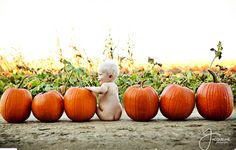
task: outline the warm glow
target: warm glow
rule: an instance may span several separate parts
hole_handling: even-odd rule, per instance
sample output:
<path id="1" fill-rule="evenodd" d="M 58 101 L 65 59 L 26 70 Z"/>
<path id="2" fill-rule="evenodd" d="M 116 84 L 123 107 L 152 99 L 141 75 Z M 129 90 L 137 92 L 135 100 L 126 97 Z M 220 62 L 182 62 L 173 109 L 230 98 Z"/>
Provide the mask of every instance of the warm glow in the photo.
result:
<path id="1" fill-rule="evenodd" d="M 20 49 L 27 60 L 33 60 L 41 58 L 54 57 L 57 46 L 57 39 L 60 39 L 60 44 L 64 51 L 63 53 L 65 57 L 71 57 L 69 45 L 72 43 L 76 44 L 80 49 L 85 50 L 89 57 L 100 57 L 104 46 L 104 41 L 107 37 L 110 29 L 115 44 L 119 52 L 127 47 L 128 36 L 135 43 L 134 54 L 135 58 L 139 60 L 143 60 L 150 56 L 156 58 L 158 62 L 167 63 L 198 61 L 210 61 L 213 57 L 213 53 L 208 50 L 212 47 L 216 47 L 218 41 L 222 41 L 224 49 L 223 52 L 223 60 L 236 60 L 236 46 L 235 42 L 236 36 L 236 1 L 232 0 L 196 0 L 192 1 L 186 0 L 170 0 L 166 1 L 158 0 L 143 0 L 139 1 L 131 0 L 98 0 L 80 0 L 45 1 L 40 0 L 36 1 L 26 0 L 17 1 L 13 0 L 0 0 L 0 54 L 4 55 L 11 52 L 13 48 Z"/>

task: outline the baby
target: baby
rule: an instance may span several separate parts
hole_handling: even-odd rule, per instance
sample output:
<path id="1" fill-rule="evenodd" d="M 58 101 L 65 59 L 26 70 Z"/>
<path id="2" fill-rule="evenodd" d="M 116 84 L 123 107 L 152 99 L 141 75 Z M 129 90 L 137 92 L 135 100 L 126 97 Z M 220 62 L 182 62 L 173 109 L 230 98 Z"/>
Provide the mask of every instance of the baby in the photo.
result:
<path id="1" fill-rule="evenodd" d="M 100 82 L 101 86 L 99 87 L 84 87 L 87 89 L 95 93 L 99 94 L 99 102 L 96 113 L 100 120 L 109 121 L 115 121 L 120 119 L 122 112 L 122 106 L 121 106 L 118 94 L 118 88 L 114 81 L 117 78 L 118 74 L 118 68 L 114 61 L 108 60 L 110 61 L 105 61 L 104 63 L 99 66 L 98 73 L 98 81 Z"/>

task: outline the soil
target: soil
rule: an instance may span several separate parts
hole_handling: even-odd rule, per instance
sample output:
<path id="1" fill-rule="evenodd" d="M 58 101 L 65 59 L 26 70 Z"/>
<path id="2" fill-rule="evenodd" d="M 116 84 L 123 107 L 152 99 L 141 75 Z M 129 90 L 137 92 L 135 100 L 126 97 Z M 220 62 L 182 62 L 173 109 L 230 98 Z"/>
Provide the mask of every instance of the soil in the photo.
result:
<path id="1" fill-rule="evenodd" d="M 172 149 L 183 150 L 194 149 L 198 150 L 201 149 L 208 150 L 219 149 L 234 150 L 236 147 L 236 109 L 226 121 L 211 121 L 203 119 L 198 113 L 195 108 L 193 112 L 185 121 L 171 121 L 165 118 L 159 111 L 157 116 L 152 120 L 148 122 L 137 122 L 130 119 L 124 110 L 120 121 L 100 121 L 96 115 L 88 122 L 71 122 L 64 113 L 59 121 L 54 123 L 42 123 L 36 120 L 32 114 L 31 114 L 30 118 L 23 123 L 15 124 L 11 124 L 4 121 L 2 117 L 0 117 L 0 148 L 32 149 L 37 150 L 45 149 L 59 150 L 82 149 L 140 149 L 165 150 Z"/>

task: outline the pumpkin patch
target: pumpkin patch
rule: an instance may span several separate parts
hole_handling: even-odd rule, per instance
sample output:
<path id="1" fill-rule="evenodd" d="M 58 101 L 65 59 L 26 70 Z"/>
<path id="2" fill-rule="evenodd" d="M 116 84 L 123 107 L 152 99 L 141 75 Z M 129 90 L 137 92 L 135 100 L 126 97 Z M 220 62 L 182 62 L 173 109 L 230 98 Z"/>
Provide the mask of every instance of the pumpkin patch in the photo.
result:
<path id="1" fill-rule="evenodd" d="M 234 61 L 228 65 L 225 63 L 213 65 L 216 59 L 221 59 L 223 47 L 220 41 L 217 45 L 217 49 L 212 48 L 209 50 L 216 54 L 209 65 L 203 64 L 179 64 L 177 63 L 172 65 L 160 63 L 150 56 L 146 63 L 136 62 L 134 60 L 123 57 L 112 57 L 119 67 L 119 74 L 116 80 L 118 94 L 113 93 L 118 100 L 122 103 L 127 114 L 132 119 L 138 121 L 148 121 L 155 117 L 159 109 L 166 118 L 173 120 L 183 120 L 189 117 L 193 110 L 196 101 L 196 107 L 199 113 L 203 118 L 211 120 L 223 120 L 229 118 L 233 111 L 236 98 L 236 75 L 234 72 L 235 65 Z M 57 64 L 57 67 L 47 68 L 34 68 L 28 63 L 19 63 L 8 65 L 5 62 L 2 68 L 0 64 L 0 94 L 1 98 L 0 105 L 0 112 L 4 120 L 8 122 L 23 122 L 28 118 L 32 109 L 33 115 L 39 120 L 45 122 L 53 122 L 59 120 L 62 114 L 64 109 L 67 116 L 73 121 L 88 121 L 92 118 L 96 111 L 96 97 L 89 91 L 81 87 L 99 86 L 98 75 L 98 64 L 103 60 L 99 60 L 94 61 L 86 58 L 82 61 L 74 61 L 61 57 L 59 63 L 45 63 L 44 66 L 51 64 Z M 61 95 L 55 91 L 46 92 L 52 89 L 59 91 Z M 83 55 L 75 55 L 80 59 Z M 213 76 L 214 83 L 210 82 Z M 147 86 L 143 86 L 144 80 Z M 78 51 L 73 46 L 73 50 Z M 157 93 L 161 93 L 160 98 Z M 26 89 L 20 89 L 21 86 Z M 194 96 L 193 91 L 196 91 Z M 139 85 L 134 84 L 139 83 Z"/>

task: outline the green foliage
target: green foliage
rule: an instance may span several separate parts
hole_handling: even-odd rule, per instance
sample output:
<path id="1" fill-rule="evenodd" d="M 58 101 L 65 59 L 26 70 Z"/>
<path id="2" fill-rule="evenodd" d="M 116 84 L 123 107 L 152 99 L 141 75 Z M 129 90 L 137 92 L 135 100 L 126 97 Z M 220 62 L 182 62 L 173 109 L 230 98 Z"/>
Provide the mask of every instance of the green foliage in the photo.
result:
<path id="1" fill-rule="evenodd" d="M 121 100 L 123 100 L 123 94 L 128 87 L 132 85 L 138 84 L 139 81 L 145 81 L 144 85 L 148 85 L 153 87 L 157 92 L 160 95 L 166 86 L 170 84 L 176 84 L 184 86 L 189 88 L 196 92 L 199 86 L 203 83 L 212 82 L 212 76 L 207 72 L 196 72 L 186 71 L 178 73 L 166 73 L 170 71 L 162 71 L 158 72 L 154 70 L 146 70 L 142 72 L 136 72 L 132 74 L 122 74 L 118 77 L 117 84 L 119 88 L 120 96 Z M 233 92 L 235 104 L 236 102 L 236 74 L 233 74 L 229 76 L 226 76 L 224 71 L 219 70 L 218 72 L 217 70 L 217 76 L 221 77 L 221 81 L 230 85 Z"/>
<path id="2" fill-rule="evenodd" d="M 8 77 L 4 76 L 0 76 L 0 96 L 8 87 L 17 87 L 26 76 L 29 76 L 24 81 L 21 87 L 28 89 L 32 94 L 34 96 L 39 93 L 48 91 L 52 89 L 59 91 L 61 86 L 66 86 L 67 88 L 75 86 L 83 87 L 88 86 L 99 86 L 96 72 L 90 72 L 84 68 L 80 67 L 76 68 L 68 61 L 64 60 L 64 66 L 58 73 L 54 73 L 48 72 L 38 74 L 26 75 L 23 71 L 12 75 Z M 119 95 L 122 102 L 123 100 L 123 95 L 125 91 L 129 86 L 137 84 L 140 82 L 145 81 L 143 86 L 147 85 L 152 86 L 157 92 L 159 96 L 164 88 L 169 84 L 178 84 L 189 88 L 196 92 L 197 88 L 204 82 L 212 82 L 212 76 L 206 71 L 197 72 L 187 71 L 182 70 L 182 72 L 175 73 L 174 71 L 170 70 L 163 70 L 159 71 L 153 68 L 152 69 L 140 71 L 141 70 L 134 70 L 132 74 L 127 74 L 121 73 L 117 78 L 116 82 L 119 88 Z M 236 74 L 234 73 L 229 75 L 225 74 L 226 71 L 221 68 L 215 72 L 216 74 L 222 82 L 224 82 L 230 85 L 232 89 L 234 95 L 234 99 L 236 99 Z"/>
<path id="3" fill-rule="evenodd" d="M 33 96 L 37 95 L 39 93 L 45 92 L 51 90 L 55 90 L 60 91 L 60 86 L 67 86 L 68 88 L 74 86 L 84 87 L 85 86 L 97 86 L 98 84 L 97 78 L 97 74 L 94 74 L 88 73 L 88 71 L 83 68 L 76 68 L 69 62 L 65 60 L 64 63 L 63 61 L 64 66 L 57 75 L 49 72 L 45 73 L 35 74 L 28 77 L 24 80 L 22 85 L 20 86 L 23 88 L 27 89 L 31 92 Z M 10 77 L 0 76 L 0 95 L 8 88 L 13 87 L 17 87 L 21 82 L 27 75 L 22 72 L 18 72 L 20 73 L 12 74 Z"/>

